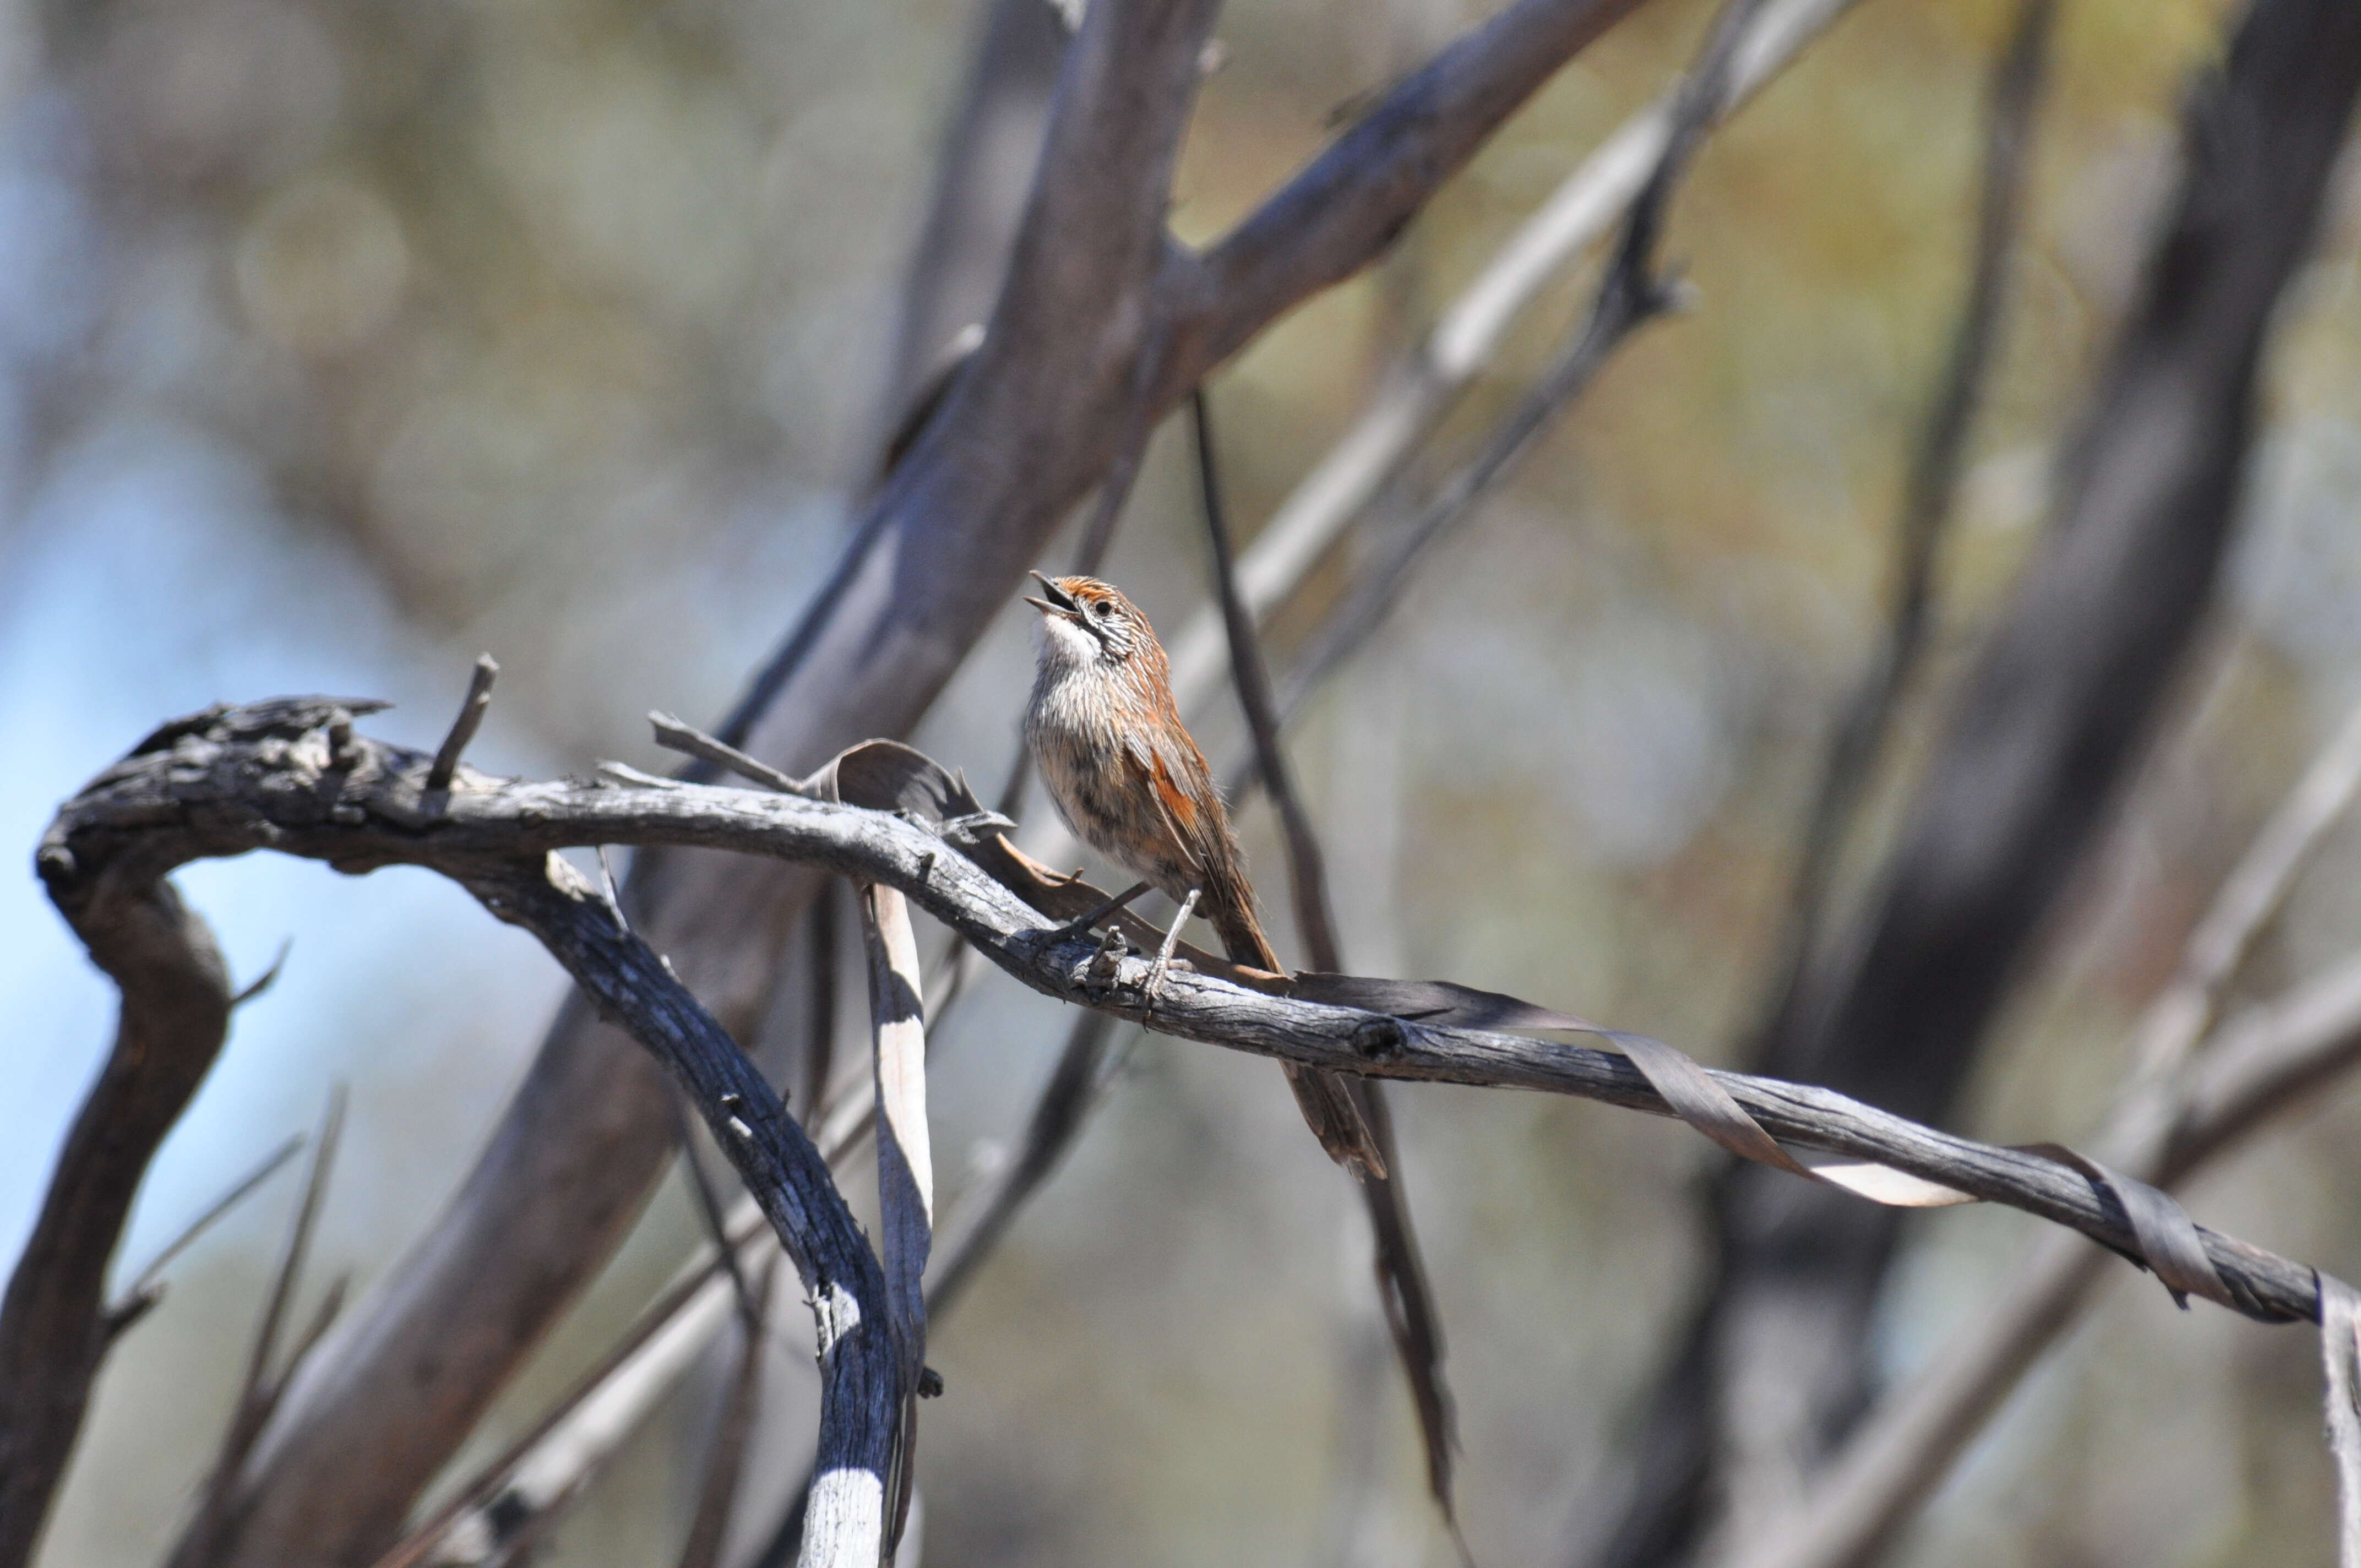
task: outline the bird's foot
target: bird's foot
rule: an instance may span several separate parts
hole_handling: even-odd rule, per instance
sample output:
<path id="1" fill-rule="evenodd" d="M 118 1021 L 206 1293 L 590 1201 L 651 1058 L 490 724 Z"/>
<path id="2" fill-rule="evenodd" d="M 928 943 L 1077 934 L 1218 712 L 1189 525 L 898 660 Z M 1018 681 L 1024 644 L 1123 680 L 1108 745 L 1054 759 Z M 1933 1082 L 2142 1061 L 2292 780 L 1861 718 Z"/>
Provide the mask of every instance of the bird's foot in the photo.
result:
<path id="1" fill-rule="evenodd" d="M 1179 943 L 1180 930 L 1191 916 L 1201 895 L 1201 889 L 1191 889 L 1183 900 L 1142 986 L 1144 1001 L 1151 1011 L 1159 996 L 1165 979 L 1174 963 L 1173 956 Z"/>

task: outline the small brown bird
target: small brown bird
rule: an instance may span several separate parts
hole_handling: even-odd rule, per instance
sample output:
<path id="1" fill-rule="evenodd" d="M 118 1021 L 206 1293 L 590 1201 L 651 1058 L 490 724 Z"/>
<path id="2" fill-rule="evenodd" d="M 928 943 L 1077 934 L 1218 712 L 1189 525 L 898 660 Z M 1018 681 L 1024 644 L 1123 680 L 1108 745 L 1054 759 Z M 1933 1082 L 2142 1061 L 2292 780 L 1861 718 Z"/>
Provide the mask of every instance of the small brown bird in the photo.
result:
<path id="1" fill-rule="evenodd" d="M 1025 723 L 1026 740 L 1060 816 L 1078 836 L 1124 869 L 1184 905 L 1192 893 L 1232 962 L 1284 973 L 1262 927 L 1235 837 L 1202 753 L 1182 725 L 1170 689 L 1168 659 L 1145 617 L 1112 585 L 1082 576 L 1052 579 L 1036 572 L 1047 597 L 1027 598 L 1038 609 L 1037 673 Z M 1335 1074 L 1282 1063 L 1307 1121 L 1331 1157 L 1343 1165 L 1382 1179 L 1386 1167 L 1344 1080 Z"/>

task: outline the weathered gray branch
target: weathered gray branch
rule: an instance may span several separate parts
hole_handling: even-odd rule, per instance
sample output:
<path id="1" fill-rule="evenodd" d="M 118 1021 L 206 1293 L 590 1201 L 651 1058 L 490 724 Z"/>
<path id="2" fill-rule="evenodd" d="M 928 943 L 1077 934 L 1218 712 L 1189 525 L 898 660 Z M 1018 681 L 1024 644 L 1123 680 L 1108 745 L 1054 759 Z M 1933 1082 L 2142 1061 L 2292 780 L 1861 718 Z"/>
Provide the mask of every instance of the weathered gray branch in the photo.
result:
<path id="1" fill-rule="evenodd" d="M 1201 323 L 1200 370 L 1223 361 L 1293 305 L 1359 270 L 1385 250 L 1443 181 L 1469 159 L 1498 126 L 1575 54 L 1638 5 L 1641 0 L 1518 0 L 1390 89 L 1375 107 L 1204 256 L 1206 305 Z"/>
<path id="2" fill-rule="evenodd" d="M 916 1482 L 907 1464 L 924 1365 L 928 1314 L 923 1282 L 933 1225 L 933 1181 L 926 1086 L 926 1040 L 919 961 L 906 900 L 895 888 L 872 885 L 861 890 L 863 942 L 869 968 L 878 1180 L 886 1311 L 902 1358 L 901 1417 L 905 1435 L 884 1497 L 886 1551 L 899 1543 Z"/>
<path id="3" fill-rule="evenodd" d="M 467 771 L 439 814 L 421 810 L 424 754 L 352 735 L 334 744 L 343 711 L 323 699 L 284 699 L 210 716 L 170 749 L 128 757 L 63 808 L 44 842 L 44 861 L 70 881 L 84 861 L 167 869 L 192 858 L 269 848 L 359 872 L 395 863 L 425 866 L 467 884 L 494 913 L 536 932 L 599 1003 L 620 1013 L 687 1085 L 827 1306 L 841 1291 L 878 1304 L 868 1327 L 824 1324 L 823 1342 L 866 1353 L 864 1420 L 875 1418 L 884 1317 L 882 1277 L 873 1255 L 837 1223 L 837 1201 L 818 1157 L 729 1040 L 656 956 L 559 862 L 537 860 L 563 848 L 595 844 L 687 846 L 767 856 L 895 888 L 1032 989 L 1194 1040 L 1334 1070 L 1388 1078 L 1563 1092 L 1660 1115 L 1673 1113 L 1639 1069 L 1615 1052 L 1469 1027 L 1440 1025 L 1246 988 L 1216 974 L 1175 970 L 1151 998 L 1147 958 L 1073 936 L 911 815 L 786 795 L 684 784 L 611 768 L 625 784 L 503 782 Z M 1995 1147 L 1927 1128 L 1825 1089 L 1718 1071 L 1710 1076 L 1782 1143 L 1878 1164 L 2072 1228 L 2130 1257 L 2139 1245 L 2120 1205 L 2074 1167 L 2033 1152 Z M 2246 1313 L 2266 1322 L 2315 1319 L 2319 1303 L 2311 1268 L 2209 1230 L 2202 1245 Z M 850 1452 L 841 1442 L 823 1448 L 823 1474 Z"/>

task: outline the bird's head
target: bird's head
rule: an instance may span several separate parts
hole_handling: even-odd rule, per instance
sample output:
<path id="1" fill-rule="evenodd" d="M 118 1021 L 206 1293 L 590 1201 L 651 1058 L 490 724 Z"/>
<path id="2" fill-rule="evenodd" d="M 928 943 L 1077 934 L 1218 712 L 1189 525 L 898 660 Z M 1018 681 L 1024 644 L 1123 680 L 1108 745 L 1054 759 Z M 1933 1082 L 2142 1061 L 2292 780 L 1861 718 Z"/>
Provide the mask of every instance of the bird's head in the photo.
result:
<path id="1" fill-rule="evenodd" d="M 1050 578 L 1036 571 L 1032 574 L 1044 588 L 1043 597 L 1028 597 L 1026 601 L 1040 611 L 1036 648 L 1041 663 L 1080 666 L 1116 664 L 1155 646 L 1155 638 L 1146 619 L 1118 588 L 1097 579 L 1080 576 Z"/>

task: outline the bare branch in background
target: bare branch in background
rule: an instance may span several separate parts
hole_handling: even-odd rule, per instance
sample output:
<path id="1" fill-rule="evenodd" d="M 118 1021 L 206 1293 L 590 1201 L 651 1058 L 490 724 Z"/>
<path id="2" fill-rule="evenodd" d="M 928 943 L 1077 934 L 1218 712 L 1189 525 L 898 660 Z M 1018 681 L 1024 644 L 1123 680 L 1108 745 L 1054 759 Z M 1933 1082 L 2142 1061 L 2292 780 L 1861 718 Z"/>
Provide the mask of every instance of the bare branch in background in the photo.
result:
<path id="1" fill-rule="evenodd" d="M 2191 933 L 2177 972 L 2150 1003 L 2132 1035 L 2131 1078 L 2093 1142 L 2107 1165 L 2168 1189 L 2180 1185 L 2322 1080 L 2361 1061 L 2361 962 L 2349 962 L 2245 1016 L 2207 1041 L 2224 991 L 2324 834 L 2361 790 L 2361 708 L 2356 708 L 2258 834 Z M 1795 1519 L 1733 1557 L 1742 1568 L 1835 1568 L 1870 1560 L 1917 1508 L 2042 1353 L 2072 1325 L 2102 1275 L 2104 1257 L 2061 1237 L 2044 1237 L 1975 1323 L 1911 1385 L 1882 1403 L 1831 1460 Z"/>
<path id="2" fill-rule="evenodd" d="M 1315 832 L 1295 790 L 1281 746 L 1268 674 L 1249 618 L 1235 590 L 1233 542 L 1227 521 L 1206 395 L 1202 388 L 1191 392 L 1190 404 L 1202 505 L 1212 551 L 1218 601 L 1224 616 L 1234 686 L 1250 732 L 1265 787 L 1280 819 L 1288 862 L 1292 911 L 1313 968 L 1335 973 L 1344 970 L 1326 885 L 1324 861 Z"/>
<path id="3" fill-rule="evenodd" d="M 1206 254 L 1200 368 L 1222 362 L 1293 305 L 1358 271 L 1383 252 L 1445 175 L 1466 163 L 1503 119 L 1554 73 L 1558 66 L 1636 5 L 1633 0 L 1586 4 L 1565 0 L 1517 0 L 1390 88 L 1371 110 Z M 1178 383 L 1184 389 L 1202 378 L 1192 374 Z"/>
<path id="4" fill-rule="evenodd" d="M 2254 940 L 2277 915 L 2297 878 L 2331 827 L 2345 815 L 2361 788 L 2361 707 L 2348 713 L 2333 740 L 2323 749 L 2224 882 L 2206 915 L 2192 931 L 2174 975 L 2145 1013 L 2130 1050 L 2134 1071 L 2147 1080 L 2163 1080 L 2180 1072 L 2191 1050 L 2215 1022 L 2224 991 L 2243 962 Z"/>
<path id="5" fill-rule="evenodd" d="M 2274 308 L 2306 248 L 2361 71 L 2361 14 L 2331 0 L 2257 0 L 2238 24 L 2224 71 L 2191 101 L 2184 185 L 2158 237 L 2143 294 L 2125 321 L 2062 479 L 2050 526 L 1968 675 L 1861 926 L 1812 967 L 1767 1040 L 1765 1069 L 1821 1082 L 1913 1118 L 1941 1115 L 1964 1076 L 2009 981 L 2101 823 L 2208 604 L 2246 466 L 2255 372 Z M 1722 1264 L 1648 1418 L 1647 1461 L 1617 1538 L 1595 1562 L 1614 1568 L 1682 1561 L 1717 1498 L 1728 1503 L 1740 1537 L 1769 1526 L 1864 1399 L 1866 1324 L 1896 1233 L 1892 1217 L 1780 1187 L 1740 1168 L 1717 1190 Z M 1764 1416 L 1747 1429 L 1715 1431 L 1706 1409 Z"/>
<path id="6" fill-rule="evenodd" d="M 880 445 L 906 451 L 949 389 L 949 381 L 979 345 L 999 292 L 1038 159 L 1069 33 L 1053 10 L 1039 0 L 983 0 L 973 14 L 976 35 L 962 94 L 944 130 L 925 223 L 909 259 L 890 372 L 883 390 Z M 905 428 L 897 444 L 887 430 L 895 424 Z"/>
<path id="7" fill-rule="evenodd" d="M 1848 1568 L 1872 1561 L 1934 1488 L 2045 1350 L 2073 1326 L 2104 1274 L 2105 1257 L 2072 1238 L 2051 1234 L 2009 1271 L 2000 1297 L 1979 1310 L 1974 1328 L 1858 1429 L 1818 1479 L 1797 1516 L 1728 1558 L 1734 1568 Z M 2352 960 L 2232 1023 L 2184 1082 L 2126 1101 L 2098 1138 L 2111 1167 L 2172 1190 L 2325 1083 L 2361 1066 L 2361 961 Z"/>
<path id="8" fill-rule="evenodd" d="M 710 1248 L 681 1268 L 605 1354 L 507 1449 L 482 1465 L 450 1498 L 376 1563 L 373 1568 L 412 1568 L 421 1563 L 482 1563 L 543 1538 L 617 1449 L 730 1321 L 734 1296 L 719 1253 Z M 734 1207 L 726 1228 L 732 1252 L 759 1249 L 767 1226 L 758 1206 L 750 1196 Z"/>
<path id="9" fill-rule="evenodd" d="M 1530 450 L 1560 411 L 1589 384 L 1623 340 L 1675 304 L 1674 287 L 1655 275 L 1656 247 L 1670 202 L 1704 137 L 1732 99 L 1731 74 L 1762 0 L 1728 0 L 1666 117 L 1663 149 L 1625 217 L 1622 238 L 1599 286 L 1593 307 L 1544 376 L 1487 435 L 1476 457 L 1452 476 L 1411 527 L 1391 543 L 1307 645 L 1291 673 L 1280 711 L 1292 714 L 1315 686 L 1374 632 L 1398 600 L 1416 563 L 1433 543 L 1466 518 Z"/>
<path id="10" fill-rule="evenodd" d="M 1374 1081 L 1345 1080 L 1346 1090 L 1386 1164 L 1385 1175 L 1356 1170 L 1355 1179 L 1370 1218 L 1374 1245 L 1373 1275 L 1422 1432 L 1430 1491 L 1463 1558 L 1468 1554 L 1457 1515 L 1453 1476 L 1456 1436 L 1454 1404 L 1444 1367 L 1445 1341 L 1402 1185 L 1401 1164 L 1383 1087 Z M 1234 556 L 1206 394 L 1201 387 L 1191 397 L 1201 497 L 1229 644 L 1234 682 L 1253 740 L 1259 773 L 1283 824 L 1291 897 L 1298 927 L 1315 970 L 1339 974 L 1345 969 L 1330 907 L 1323 858 L 1316 834 L 1294 788 L 1281 746 L 1269 679 L 1251 620 L 1236 590 Z"/>
<path id="11" fill-rule="evenodd" d="M 1677 85 L 1605 139 L 1494 255 L 1476 281 L 1453 302 L 1406 361 L 1390 370 L 1373 404 L 1295 488 L 1240 557 L 1240 592 L 1257 621 L 1264 620 L 1301 585 L 1327 548 L 1368 509 L 1495 358 L 1510 323 L 1541 292 L 1624 218 L 1664 154 L 1678 93 Z M 1751 22 L 1736 60 L 1724 118 L 1795 60 L 1806 46 L 1849 9 L 1853 0 L 1769 0 Z M 1224 640 L 1219 607 L 1208 603 L 1169 638 L 1175 693 L 1184 712 L 1194 712 L 1222 680 Z M 1280 703 L 1282 716 L 1292 711 L 1301 693 L 1292 680 Z"/>
<path id="12" fill-rule="evenodd" d="M 717 1568 L 757 1416 L 763 1383 L 763 1354 L 770 1306 L 777 1276 L 775 1255 L 764 1264 L 751 1311 L 741 1312 L 738 1361 L 704 1462 L 705 1474 L 691 1527 L 677 1563 L 677 1568 Z"/>
<path id="13" fill-rule="evenodd" d="M 267 1295 L 243 1378 L 186 1538 L 207 1550 L 226 1528 L 236 1475 L 292 1371 L 327 1326 L 342 1299 L 342 1285 L 332 1290 L 313 1327 L 303 1334 L 284 1367 L 275 1370 L 289 1313 L 302 1281 L 339 1143 L 346 1107 L 346 1094 L 341 1085 L 333 1091 L 313 1145 L 313 1154 L 301 1196 Z M 443 753 L 431 764 L 429 777 L 456 749 L 446 740 Z"/>
<path id="14" fill-rule="evenodd" d="M 1954 507 L 1964 455 L 2002 324 L 2007 281 L 2015 251 L 2035 115 L 2042 99 L 2055 0 L 2027 0 L 1995 71 L 1987 111 L 1984 163 L 1969 291 L 1936 398 L 1905 483 L 1884 642 L 1839 718 L 1793 876 L 1763 1028 L 1773 1028 L 1802 977 L 1823 916 L 1841 849 L 1883 750 L 1900 696 L 1917 668 L 1929 630 L 1935 565 Z"/>

